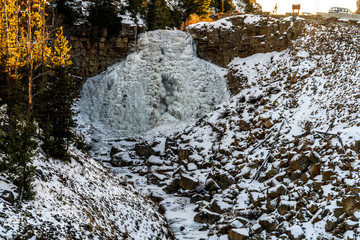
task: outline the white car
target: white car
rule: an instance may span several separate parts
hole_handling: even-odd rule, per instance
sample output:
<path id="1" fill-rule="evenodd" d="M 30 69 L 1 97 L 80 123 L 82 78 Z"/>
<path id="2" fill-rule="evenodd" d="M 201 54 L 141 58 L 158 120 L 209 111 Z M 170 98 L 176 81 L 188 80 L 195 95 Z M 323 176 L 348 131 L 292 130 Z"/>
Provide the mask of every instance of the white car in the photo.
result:
<path id="1" fill-rule="evenodd" d="M 347 8 L 339 7 L 332 7 L 330 8 L 328 13 L 343 13 L 352 14 L 351 10 Z"/>

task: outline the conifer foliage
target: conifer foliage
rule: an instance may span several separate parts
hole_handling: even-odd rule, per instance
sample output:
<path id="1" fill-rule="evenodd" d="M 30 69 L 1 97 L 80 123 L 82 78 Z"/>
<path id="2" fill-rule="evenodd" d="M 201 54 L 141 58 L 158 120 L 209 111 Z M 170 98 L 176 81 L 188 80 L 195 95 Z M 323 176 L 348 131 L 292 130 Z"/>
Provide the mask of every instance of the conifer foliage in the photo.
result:
<path id="1" fill-rule="evenodd" d="M 147 17 L 148 29 L 151 30 L 159 29 L 163 29 L 166 27 L 171 25 L 170 21 L 171 15 L 170 11 L 167 5 L 166 4 L 165 0 L 150 0 L 148 4 L 148 10 Z"/>
<path id="2" fill-rule="evenodd" d="M 0 171 L 11 178 L 19 189 L 20 200 L 31 196 L 31 181 L 34 170 L 32 166 L 32 159 L 37 148 L 36 139 L 36 133 L 48 134 L 48 139 L 57 139 L 60 144 L 57 151 L 67 152 L 63 142 L 72 139 L 68 133 L 73 125 L 71 118 L 71 105 L 73 97 L 67 92 L 70 88 L 71 80 L 65 69 L 71 64 L 69 53 L 70 49 L 61 29 L 56 36 L 55 42 L 51 40 L 50 33 L 46 26 L 46 0 L 0 0 L 0 87 L 0 97 L 3 104 L 7 106 L 7 117 L 1 116 L 0 125 L 3 129 L 0 133 Z M 51 109 L 46 119 L 40 110 L 47 107 Z M 50 155 L 54 153 L 45 148 L 43 149 Z M 41 127 L 42 131 L 37 130 L 37 124 Z M 59 117 L 65 113 L 67 117 Z M 65 126 L 65 129 L 58 129 Z M 60 154 L 53 154 L 59 157 Z"/>

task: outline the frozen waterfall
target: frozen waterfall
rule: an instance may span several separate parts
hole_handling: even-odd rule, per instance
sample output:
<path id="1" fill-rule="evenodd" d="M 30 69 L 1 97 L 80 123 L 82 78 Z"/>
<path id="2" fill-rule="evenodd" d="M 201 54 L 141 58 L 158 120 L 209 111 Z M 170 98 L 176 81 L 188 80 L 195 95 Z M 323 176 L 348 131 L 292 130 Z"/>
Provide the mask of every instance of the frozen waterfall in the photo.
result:
<path id="1" fill-rule="evenodd" d="M 191 121 L 210 111 L 214 107 L 228 98 L 226 82 L 220 68 L 196 57 L 193 41 L 190 35 L 181 31 L 158 30 L 142 34 L 139 38 L 136 52 L 128 56 L 127 59 L 110 67 L 103 73 L 87 80 L 83 87 L 80 99 L 77 104 L 79 111 L 79 117 L 84 124 L 103 132 L 107 130 L 122 136 L 126 136 L 145 132 L 157 126 L 171 122 L 182 121 Z"/>

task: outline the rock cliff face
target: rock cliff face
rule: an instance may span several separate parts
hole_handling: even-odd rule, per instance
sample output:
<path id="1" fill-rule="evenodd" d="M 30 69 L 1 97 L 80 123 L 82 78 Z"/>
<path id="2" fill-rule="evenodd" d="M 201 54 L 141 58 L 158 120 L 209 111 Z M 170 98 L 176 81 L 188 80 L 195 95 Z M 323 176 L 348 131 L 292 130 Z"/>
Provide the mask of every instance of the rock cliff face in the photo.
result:
<path id="1" fill-rule="evenodd" d="M 239 15 L 220 20 L 209 24 L 201 23 L 189 26 L 187 30 L 193 37 L 197 44 L 197 53 L 199 57 L 221 66 L 226 67 L 234 57 L 246 57 L 258 53 L 263 53 L 273 51 L 280 51 L 289 47 L 291 41 L 297 38 L 303 30 L 303 21 L 295 19 L 289 18 L 281 20 L 272 18 L 255 15 Z"/>
<path id="2" fill-rule="evenodd" d="M 71 52 L 73 64 L 73 73 L 78 76 L 84 79 L 98 74 L 103 71 L 109 66 L 125 58 L 136 49 L 136 39 L 138 35 L 146 30 L 145 26 L 140 26 L 133 24 L 125 24 L 122 25 L 122 30 L 117 34 L 113 36 L 109 36 L 106 28 L 102 28 L 86 25 L 72 26 L 65 29 L 65 33 L 70 41 L 72 48 Z"/>

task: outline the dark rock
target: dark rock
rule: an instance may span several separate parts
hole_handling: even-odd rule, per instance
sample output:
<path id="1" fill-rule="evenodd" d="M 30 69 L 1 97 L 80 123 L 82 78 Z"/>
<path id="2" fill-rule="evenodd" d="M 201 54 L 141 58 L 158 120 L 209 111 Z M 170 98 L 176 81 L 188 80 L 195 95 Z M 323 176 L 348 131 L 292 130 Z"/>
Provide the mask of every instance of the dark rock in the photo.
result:
<path id="1" fill-rule="evenodd" d="M 286 192 L 286 188 L 281 184 L 269 189 L 268 190 L 267 196 L 273 199 L 285 194 Z"/>
<path id="2" fill-rule="evenodd" d="M 301 178 L 302 172 L 299 170 L 295 170 L 297 171 L 291 171 L 290 174 L 290 178 L 293 182 L 294 181 Z"/>
<path id="3" fill-rule="evenodd" d="M 218 183 L 219 185 L 223 190 L 228 188 L 229 187 L 233 184 L 235 183 L 235 178 L 230 175 L 227 173 L 224 173 L 220 174 Z"/>
<path id="4" fill-rule="evenodd" d="M 356 140 L 353 146 L 352 145 L 352 149 L 357 153 L 360 153 L 360 140 Z"/>
<path id="5" fill-rule="evenodd" d="M 186 174 L 182 174 L 180 175 L 179 186 L 182 188 L 186 190 L 190 190 L 194 189 L 199 185 L 199 181 L 196 179 Z"/>
<path id="6" fill-rule="evenodd" d="M 309 160 L 313 163 L 317 163 L 319 160 L 320 159 L 316 156 L 318 155 L 316 154 L 312 151 L 311 151 L 308 156 Z"/>
<path id="7" fill-rule="evenodd" d="M 126 58 L 131 53 L 135 51 L 135 45 L 138 34 L 146 31 L 146 27 L 123 23 L 121 31 L 117 34 L 109 36 L 105 28 L 101 28 L 84 24 L 82 25 L 72 25 L 74 26 L 64 28 L 64 34 L 69 40 L 72 47 L 70 53 L 73 64 L 73 72 L 75 76 L 80 76 L 84 79 L 98 74 L 105 70 L 109 66 Z"/>
<path id="8" fill-rule="evenodd" d="M 265 128 L 270 128 L 274 125 L 273 121 L 269 119 L 270 120 L 265 121 L 264 124 Z"/>
<path id="9" fill-rule="evenodd" d="M 110 154 L 110 158 L 111 158 L 116 154 L 120 152 L 121 152 L 121 150 L 117 148 L 113 147 L 111 147 Z"/>
<path id="10" fill-rule="evenodd" d="M 193 203 L 194 203 L 205 200 L 205 201 L 209 201 L 210 197 L 210 195 L 205 193 L 201 193 L 203 194 L 192 194 L 191 197 L 190 202 Z"/>
<path id="11" fill-rule="evenodd" d="M 165 199 L 160 195 L 156 193 L 152 192 L 149 197 L 151 200 L 157 203 L 159 203 Z"/>
<path id="12" fill-rule="evenodd" d="M 228 236 L 229 240 L 246 240 L 250 239 L 249 236 L 249 234 L 248 229 L 244 228 L 240 228 L 242 229 L 231 229 L 228 234 Z"/>
<path id="13" fill-rule="evenodd" d="M 133 161 L 129 155 L 128 152 L 120 152 L 113 155 L 110 160 L 110 164 L 115 167 L 129 166 L 133 165 Z"/>
<path id="14" fill-rule="evenodd" d="M 189 149 L 181 149 L 179 150 L 178 151 L 178 157 L 180 164 L 184 164 L 184 161 L 189 159 L 189 157 L 192 153 L 193 152 Z"/>
<path id="15" fill-rule="evenodd" d="M 334 230 L 337 224 L 336 221 L 335 221 L 331 219 L 330 219 L 326 221 L 325 230 L 326 232 L 330 232 Z"/>
<path id="16" fill-rule="evenodd" d="M 176 193 L 180 188 L 179 181 L 181 180 L 178 178 L 174 178 L 167 186 L 163 188 L 164 191 L 169 194 L 174 193 Z"/>
<path id="17" fill-rule="evenodd" d="M 360 202 L 355 199 L 355 197 L 351 196 L 347 196 L 349 197 L 345 197 L 342 201 L 342 204 L 344 211 L 348 216 L 352 216 L 354 212 L 360 210 Z"/>
<path id="18" fill-rule="evenodd" d="M 308 171 L 312 179 L 313 179 L 320 174 L 321 165 L 318 163 L 314 164 L 313 164 L 310 166 Z"/>
<path id="19" fill-rule="evenodd" d="M 323 181 L 326 181 L 330 179 L 334 174 L 335 173 L 331 170 L 326 170 L 328 171 L 323 171 L 322 173 Z"/>
<path id="20" fill-rule="evenodd" d="M 260 224 L 262 228 L 268 232 L 271 232 L 275 230 L 277 226 L 277 223 L 275 219 L 268 217 L 270 218 L 264 218 L 259 220 L 259 224 Z"/>
<path id="21" fill-rule="evenodd" d="M 202 209 L 199 213 L 195 215 L 194 220 L 196 222 L 200 223 L 204 223 L 213 224 L 221 219 L 221 215 L 210 211 L 205 209 Z"/>
<path id="22" fill-rule="evenodd" d="M 298 170 L 300 170 L 302 172 L 306 171 L 310 163 L 309 159 L 303 154 L 301 155 L 295 155 L 289 163 L 290 168 L 295 171 Z"/>
<path id="23" fill-rule="evenodd" d="M 210 205 L 210 210 L 211 210 L 217 213 L 221 213 L 220 214 L 225 212 L 229 210 L 232 206 L 226 203 L 222 203 L 222 204 L 217 200 L 213 200 Z"/>
<path id="24" fill-rule="evenodd" d="M 290 210 L 290 206 L 287 204 L 285 204 L 281 202 L 280 203 L 277 209 L 279 214 L 282 215 L 286 215 L 289 211 Z"/>
<path id="25" fill-rule="evenodd" d="M 249 123 L 243 120 L 239 120 L 238 124 L 241 131 L 249 131 L 251 128 Z"/>
<path id="26" fill-rule="evenodd" d="M 292 226 L 288 232 L 288 235 L 291 240 L 298 240 L 305 239 L 305 234 L 300 226 L 294 225 L 296 226 Z"/>
<path id="27" fill-rule="evenodd" d="M 6 201 L 12 205 L 14 204 L 15 200 L 13 193 L 13 192 L 6 190 L 1 190 L 0 193 L 0 198 L 1 198 Z"/>
<path id="28" fill-rule="evenodd" d="M 215 191 L 221 188 L 220 187 L 213 179 L 207 179 L 206 183 L 205 184 L 205 189 L 209 191 Z"/>
<path id="29" fill-rule="evenodd" d="M 145 143 L 139 143 L 135 145 L 135 151 L 137 155 L 142 156 L 148 158 L 151 156 L 156 154 L 152 147 Z"/>
<path id="30" fill-rule="evenodd" d="M 241 16 L 234 16 L 227 20 L 232 23 L 232 27 L 228 28 L 208 29 L 206 25 L 201 28 L 194 28 L 190 27 L 186 29 L 193 37 L 198 44 L 197 51 L 199 57 L 210 61 L 218 65 L 225 67 L 229 64 L 232 59 L 236 57 L 246 57 L 254 54 L 275 51 L 280 51 L 287 48 L 293 39 L 295 39 L 302 33 L 303 25 L 303 21 L 298 21 L 292 22 L 263 17 L 258 22 L 251 24 L 246 23 L 243 19 L 247 17 L 243 15 Z"/>

